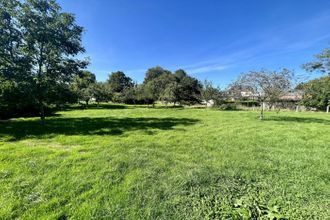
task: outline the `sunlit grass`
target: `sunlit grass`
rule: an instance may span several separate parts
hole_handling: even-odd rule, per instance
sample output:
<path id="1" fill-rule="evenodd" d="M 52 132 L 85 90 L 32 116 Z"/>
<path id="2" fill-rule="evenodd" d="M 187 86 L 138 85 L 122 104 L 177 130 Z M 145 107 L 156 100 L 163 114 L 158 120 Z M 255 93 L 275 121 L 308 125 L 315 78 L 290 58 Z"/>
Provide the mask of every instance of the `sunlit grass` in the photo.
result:
<path id="1" fill-rule="evenodd" d="M 317 218 L 324 219 L 330 215 L 328 210 L 330 203 L 329 174 L 330 156 L 330 116 L 324 113 L 266 112 L 266 121 L 257 120 L 258 113 L 245 111 L 228 112 L 206 109 L 175 109 L 116 106 L 110 106 L 98 109 L 63 111 L 57 116 L 48 118 L 44 127 L 39 122 L 37 118 L 21 119 L 0 123 L 0 218 L 44 219 L 70 218 L 74 219 L 107 218 L 150 219 L 161 218 L 165 219 L 238 217 L 247 211 L 252 213 L 265 206 L 269 213 L 273 211 L 287 218 Z"/>

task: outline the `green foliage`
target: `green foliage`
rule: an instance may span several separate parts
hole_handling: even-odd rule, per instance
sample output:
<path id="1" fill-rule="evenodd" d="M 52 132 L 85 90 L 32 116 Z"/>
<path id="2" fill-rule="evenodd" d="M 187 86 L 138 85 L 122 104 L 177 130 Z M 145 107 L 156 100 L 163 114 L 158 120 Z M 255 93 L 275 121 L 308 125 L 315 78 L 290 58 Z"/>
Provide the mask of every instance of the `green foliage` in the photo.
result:
<path id="1" fill-rule="evenodd" d="M 178 101 L 178 86 L 179 86 L 177 82 L 173 81 L 173 82 L 168 83 L 166 87 L 162 92 L 160 96 L 160 100 L 164 102 L 167 106 L 168 103 L 174 103 Z"/>
<path id="2" fill-rule="evenodd" d="M 11 91 L 24 91 L 25 96 L 15 100 L 17 104 L 23 108 L 20 111 L 24 110 L 25 100 L 32 104 L 37 104 L 42 120 L 44 117 L 44 106 L 62 102 L 67 99 L 61 96 L 67 88 L 67 84 L 71 81 L 72 75 L 78 72 L 80 68 L 83 68 L 88 64 L 84 61 L 74 60 L 72 57 L 85 50 L 81 45 L 81 36 L 83 29 L 75 23 L 75 17 L 71 14 L 62 12 L 59 5 L 55 1 L 49 0 L 30 0 L 21 2 L 16 0 L 4 0 L 0 2 L 0 48 L 0 77 L 2 81 L 6 81 L 15 82 L 12 87 L 1 88 L 1 92 L 8 93 Z M 0 100 L 5 103 L 13 111 L 16 107 L 7 99 Z M 2 98 L 7 95 L 0 94 Z M 11 95 L 15 98 L 15 92 Z"/>
<path id="3" fill-rule="evenodd" d="M 260 204 L 260 203 L 257 199 L 253 198 L 245 197 L 246 198 L 241 198 L 236 200 L 234 206 L 234 211 L 235 209 L 234 215 L 237 214 L 237 217 L 244 219 L 262 219 L 279 220 L 283 220 L 288 219 L 281 214 L 280 209 L 277 205 L 269 206 L 266 204 Z"/>
<path id="4" fill-rule="evenodd" d="M 188 76 L 184 70 L 179 70 L 174 73 L 176 79 L 178 83 L 176 94 L 177 98 L 176 97 L 177 101 L 183 104 L 187 104 L 190 105 L 199 103 L 202 101 L 200 100 L 201 94 L 202 86 L 198 80 L 190 76 Z"/>
<path id="5" fill-rule="evenodd" d="M 42 127 L 36 118 L 23 118 L 0 123 L 0 216 L 4 219 L 57 219 L 61 218 L 80 219 L 243 219 L 256 218 L 268 219 L 284 217 L 290 219 L 327 219 L 330 214 L 328 197 L 330 124 L 329 116 L 324 113 L 269 112 L 264 121 L 255 120 L 257 113 L 246 111 L 218 111 L 210 109 L 166 108 L 148 108 L 144 106 L 102 104 L 97 107 L 91 104 L 88 110 L 66 110 L 46 119 L 46 124 Z"/>
<path id="6" fill-rule="evenodd" d="M 144 84 L 148 83 L 148 82 L 156 79 L 161 76 L 166 75 L 167 75 L 167 76 L 171 74 L 171 72 L 162 68 L 163 67 L 157 66 L 152 68 L 151 68 L 147 70 L 146 75 L 144 80 Z"/>
<path id="7" fill-rule="evenodd" d="M 73 91 L 76 95 L 78 99 L 78 100 L 85 101 L 87 106 L 91 98 L 94 98 L 94 96 L 97 91 L 95 91 L 96 78 L 94 74 L 88 71 L 81 71 L 77 76 L 76 75 L 72 84 L 72 89 Z"/>
<path id="8" fill-rule="evenodd" d="M 134 85 L 131 78 L 127 76 L 122 72 L 121 71 L 117 71 L 110 74 L 108 79 L 107 81 L 112 92 L 115 93 L 120 93 L 124 92 L 125 89 L 128 89 L 134 86 Z"/>
<path id="9" fill-rule="evenodd" d="M 92 95 L 96 102 L 106 102 L 111 101 L 112 97 L 112 94 L 111 89 L 107 83 L 103 83 L 99 82 L 92 85 Z"/>
<path id="10" fill-rule="evenodd" d="M 170 84 L 174 82 L 174 78 L 171 72 L 162 68 L 157 66 L 158 67 L 150 68 L 146 73 L 146 75 L 143 84 L 143 88 L 145 96 L 146 99 L 151 100 L 154 102 L 160 99 L 162 98 L 160 97 L 165 95 L 163 94 L 165 90 Z"/>
<path id="11" fill-rule="evenodd" d="M 326 76 L 316 79 L 312 80 L 306 83 L 299 85 L 297 89 L 303 92 L 303 96 L 301 102 L 301 104 L 309 107 L 313 107 L 317 108 L 321 110 L 325 110 L 328 105 L 330 105 L 330 76 Z"/>
<path id="12" fill-rule="evenodd" d="M 316 55 L 317 61 L 311 62 L 303 65 L 303 68 L 308 71 L 311 72 L 320 72 L 325 74 L 329 74 L 327 75 L 330 76 L 330 49 L 324 49 L 321 53 Z"/>
<path id="13" fill-rule="evenodd" d="M 203 87 L 201 91 L 201 95 L 202 99 L 206 102 L 213 99 L 215 106 L 219 106 L 223 104 L 225 100 L 225 96 L 224 92 L 222 92 L 220 88 L 215 88 L 212 83 L 212 82 L 205 80 L 203 84 Z"/>
<path id="14" fill-rule="evenodd" d="M 142 88 L 142 94 L 147 102 L 145 103 L 153 103 L 158 100 L 160 100 L 166 103 L 173 102 L 171 103 L 190 104 L 188 105 L 199 103 L 200 99 L 201 86 L 197 79 L 190 76 L 183 70 L 178 70 L 173 73 L 160 67 L 155 67 L 149 69 L 146 74 L 146 76 L 141 88 Z"/>

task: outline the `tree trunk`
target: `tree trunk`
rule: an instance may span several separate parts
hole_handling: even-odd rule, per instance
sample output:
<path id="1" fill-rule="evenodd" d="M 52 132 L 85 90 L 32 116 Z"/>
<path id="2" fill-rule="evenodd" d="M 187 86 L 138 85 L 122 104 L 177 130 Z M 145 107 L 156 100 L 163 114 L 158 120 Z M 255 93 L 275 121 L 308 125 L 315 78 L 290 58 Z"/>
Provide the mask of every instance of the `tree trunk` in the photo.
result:
<path id="1" fill-rule="evenodd" d="M 259 119 L 262 120 L 264 119 L 264 103 L 262 100 L 261 106 L 261 110 Z"/>
<path id="2" fill-rule="evenodd" d="M 45 115 L 43 101 L 44 94 L 43 93 L 43 89 L 41 83 L 42 85 L 42 74 L 43 56 L 43 43 L 40 48 L 40 51 L 38 63 L 37 83 L 38 100 L 39 102 L 40 114 L 41 124 L 44 125 L 45 123 Z"/>
<path id="3" fill-rule="evenodd" d="M 45 117 L 44 106 L 41 100 L 39 106 L 40 104 L 39 108 L 40 106 L 40 114 L 41 124 L 44 125 L 45 123 Z"/>

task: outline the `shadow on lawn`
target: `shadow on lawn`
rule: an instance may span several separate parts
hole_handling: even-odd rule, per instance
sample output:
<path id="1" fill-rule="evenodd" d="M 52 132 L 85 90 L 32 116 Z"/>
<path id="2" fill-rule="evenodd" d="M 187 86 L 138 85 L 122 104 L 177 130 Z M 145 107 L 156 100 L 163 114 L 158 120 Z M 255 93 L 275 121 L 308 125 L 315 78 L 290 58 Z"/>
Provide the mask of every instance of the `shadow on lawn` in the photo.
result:
<path id="1" fill-rule="evenodd" d="M 27 121 L 9 121 L 0 124 L 0 137 L 4 135 L 10 137 L 9 141 L 14 141 L 26 138 L 48 138 L 57 135 L 121 135 L 128 131 L 142 130 L 146 132 L 146 134 L 152 134 L 151 129 L 168 130 L 175 129 L 174 126 L 180 125 L 189 126 L 200 121 L 196 119 L 182 118 L 48 118 L 44 126 L 41 125 L 39 120 Z"/>
<path id="2" fill-rule="evenodd" d="M 263 119 L 266 121 L 273 121 L 290 122 L 307 123 L 318 123 L 328 125 L 330 125 L 330 120 L 323 119 L 317 118 L 303 117 L 299 117 L 281 116 L 273 116 L 271 117 Z"/>

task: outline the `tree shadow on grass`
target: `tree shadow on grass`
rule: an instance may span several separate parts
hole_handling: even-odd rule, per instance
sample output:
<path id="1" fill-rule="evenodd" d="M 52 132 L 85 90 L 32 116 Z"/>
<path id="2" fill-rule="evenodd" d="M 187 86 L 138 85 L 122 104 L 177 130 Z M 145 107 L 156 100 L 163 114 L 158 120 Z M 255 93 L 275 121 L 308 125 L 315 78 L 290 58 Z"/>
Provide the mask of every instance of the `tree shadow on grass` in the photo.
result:
<path id="1" fill-rule="evenodd" d="M 147 134 L 153 134 L 153 129 L 164 130 L 168 130 L 175 129 L 175 126 L 180 125 L 189 126 L 197 123 L 200 120 L 187 118 L 143 118 L 98 118 L 55 118 L 46 119 L 46 125 L 41 125 L 39 120 L 23 120 L 11 121 L 0 123 L 0 137 L 5 136 L 8 141 L 15 141 L 28 138 L 36 138 L 40 139 L 53 137 L 57 135 L 121 135 L 126 132 L 139 130 L 143 131 Z"/>
<path id="2" fill-rule="evenodd" d="M 306 123 L 318 123 L 326 125 L 330 125 L 330 120 L 318 118 L 305 117 L 301 117 L 283 116 L 270 116 L 272 117 L 265 118 L 264 121 L 272 121 L 289 122 Z"/>

